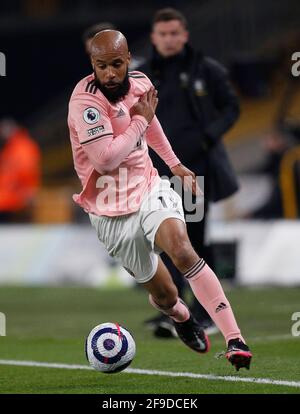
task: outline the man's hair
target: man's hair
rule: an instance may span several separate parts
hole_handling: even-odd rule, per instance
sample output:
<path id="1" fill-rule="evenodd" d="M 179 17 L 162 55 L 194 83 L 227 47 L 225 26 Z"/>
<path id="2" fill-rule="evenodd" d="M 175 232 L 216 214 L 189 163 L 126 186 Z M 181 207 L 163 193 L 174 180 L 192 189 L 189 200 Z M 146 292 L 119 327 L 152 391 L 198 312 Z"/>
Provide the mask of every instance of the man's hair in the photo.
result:
<path id="1" fill-rule="evenodd" d="M 164 9 L 160 9 L 156 12 L 152 21 L 152 28 L 156 23 L 161 22 L 166 22 L 174 20 L 177 20 L 181 22 L 186 30 L 188 26 L 186 17 L 179 11 L 173 8 L 162 8 Z"/>
<path id="2" fill-rule="evenodd" d="M 102 23 L 98 23 L 91 26 L 84 31 L 82 35 L 82 39 L 83 43 L 84 43 L 90 39 L 91 39 L 99 32 L 110 29 L 111 30 L 115 30 L 116 28 L 112 23 L 108 22 L 100 22 Z"/>

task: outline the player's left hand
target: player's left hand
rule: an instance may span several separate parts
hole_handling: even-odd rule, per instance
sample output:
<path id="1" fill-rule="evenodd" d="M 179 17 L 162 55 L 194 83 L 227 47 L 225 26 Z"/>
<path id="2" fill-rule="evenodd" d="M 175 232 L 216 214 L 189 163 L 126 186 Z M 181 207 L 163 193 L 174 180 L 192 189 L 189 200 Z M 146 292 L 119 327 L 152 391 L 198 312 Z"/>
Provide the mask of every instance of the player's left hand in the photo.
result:
<path id="1" fill-rule="evenodd" d="M 182 164 L 179 164 L 172 168 L 171 167 L 171 171 L 174 176 L 178 176 L 182 180 L 184 188 L 184 189 L 192 191 L 193 194 L 198 197 L 199 196 L 203 196 L 203 193 L 200 188 L 197 182 L 195 173 L 194 173 Z"/>

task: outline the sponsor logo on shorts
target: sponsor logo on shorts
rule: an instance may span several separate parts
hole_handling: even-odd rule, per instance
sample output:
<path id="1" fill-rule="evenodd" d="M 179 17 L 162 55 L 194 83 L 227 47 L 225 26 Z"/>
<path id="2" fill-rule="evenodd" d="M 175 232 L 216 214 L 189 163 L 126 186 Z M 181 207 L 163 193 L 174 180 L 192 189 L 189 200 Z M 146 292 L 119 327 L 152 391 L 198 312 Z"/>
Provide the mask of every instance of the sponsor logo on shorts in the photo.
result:
<path id="1" fill-rule="evenodd" d="M 88 130 L 87 133 L 88 131 L 88 136 L 91 137 L 96 135 L 104 131 L 104 126 L 102 125 L 95 127 Z"/>

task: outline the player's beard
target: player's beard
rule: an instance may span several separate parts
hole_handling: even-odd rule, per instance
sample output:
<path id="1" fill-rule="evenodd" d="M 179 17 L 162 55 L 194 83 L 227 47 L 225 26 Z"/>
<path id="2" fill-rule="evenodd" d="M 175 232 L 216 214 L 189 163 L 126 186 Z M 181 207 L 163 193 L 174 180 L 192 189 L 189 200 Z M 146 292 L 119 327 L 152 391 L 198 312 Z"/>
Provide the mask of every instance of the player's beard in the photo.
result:
<path id="1" fill-rule="evenodd" d="M 95 79 L 95 84 L 100 90 L 107 99 L 112 103 L 116 103 L 119 101 L 128 94 L 130 87 L 130 82 L 129 80 L 128 69 L 125 77 L 123 81 L 119 84 L 117 88 L 113 89 L 112 90 L 107 88 L 97 79 L 96 74 L 94 71 Z"/>

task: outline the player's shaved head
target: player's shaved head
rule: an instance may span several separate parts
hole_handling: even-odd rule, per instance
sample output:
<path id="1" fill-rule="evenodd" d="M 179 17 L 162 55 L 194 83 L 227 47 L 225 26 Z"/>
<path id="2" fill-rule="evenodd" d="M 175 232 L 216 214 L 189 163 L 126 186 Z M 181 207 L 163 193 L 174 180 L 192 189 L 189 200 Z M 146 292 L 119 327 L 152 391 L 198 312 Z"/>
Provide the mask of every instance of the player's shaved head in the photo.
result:
<path id="1" fill-rule="evenodd" d="M 130 86 L 128 75 L 128 69 L 130 61 L 130 55 L 126 38 L 122 33 L 116 30 L 103 30 L 95 35 L 91 43 L 91 60 L 96 80 L 98 87 L 110 102 L 116 102 L 126 95 L 128 93 Z"/>
<path id="2" fill-rule="evenodd" d="M 127 41 L 124 35 L 120 32 L 116 30 L 103 30 L 95 35 L 91 43 L 91 54 L 93 57 L 97 56 L 105 56 L 113 54 L 128 55 L 128 46 Z"/>

